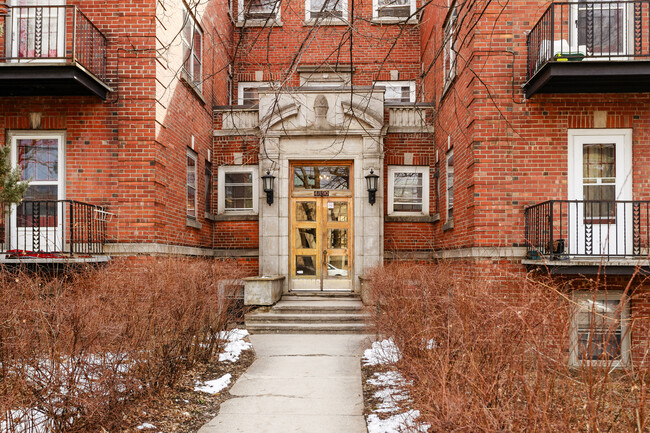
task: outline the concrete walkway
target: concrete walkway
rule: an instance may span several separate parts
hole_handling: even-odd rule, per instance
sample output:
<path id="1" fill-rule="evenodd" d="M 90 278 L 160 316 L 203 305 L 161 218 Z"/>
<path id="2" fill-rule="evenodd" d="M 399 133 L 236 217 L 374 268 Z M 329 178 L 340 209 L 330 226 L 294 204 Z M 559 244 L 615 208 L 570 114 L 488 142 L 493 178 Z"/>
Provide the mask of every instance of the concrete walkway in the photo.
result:
<path id="1" fill-rule="evenodd" d="M 299 334 L 295 335 L 265 334 L 250 336 L 257 357 L 249 369 L 239 378 L 230 391 L 234 397 L 222 404 L 218 416 L 200 429 L 198 433 L 367 433 L 363 410 L 363 398 L 361 381 L 360 360 L 364 349 L 370 346 L 370 336 L 357 335 Z"/>

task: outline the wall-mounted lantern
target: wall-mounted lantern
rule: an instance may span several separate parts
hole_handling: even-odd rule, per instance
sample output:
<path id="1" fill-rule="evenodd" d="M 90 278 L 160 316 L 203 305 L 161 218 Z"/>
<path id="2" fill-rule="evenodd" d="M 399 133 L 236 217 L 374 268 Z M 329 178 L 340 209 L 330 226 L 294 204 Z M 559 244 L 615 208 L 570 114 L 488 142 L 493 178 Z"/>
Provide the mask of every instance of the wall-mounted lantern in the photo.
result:
<path id="1" fill-rule="evenodd" d="M 374 169 L 371 168 L 369 174 L 365 176 L 367 183 L 367 188 L 369 195 L 369 204 L 374 205 L 376 198 L 376 192 L 378 188 L 378 182 L 379 176 L 374 173 Z"/>
<path id="2" fill-rule="evenodd" d="M 267 199 L 267 203 L 270 207 L 274 200 L 274 184 L 275 176 L 271 175 L 270 170 L 267 170 L 265 175 L 262 176 L 263 184 L 263 189 L 266 194 Z"/>

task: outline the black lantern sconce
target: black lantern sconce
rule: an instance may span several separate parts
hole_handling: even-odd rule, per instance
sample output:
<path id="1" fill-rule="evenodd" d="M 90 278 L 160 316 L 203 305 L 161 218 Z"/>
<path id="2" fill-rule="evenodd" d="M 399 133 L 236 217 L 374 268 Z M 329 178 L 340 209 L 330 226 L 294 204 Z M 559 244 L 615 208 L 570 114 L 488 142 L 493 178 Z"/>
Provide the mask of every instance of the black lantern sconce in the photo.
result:
<path id="1" fill-rule="evenodd" d="M 367 188 L 369 195 L 369 203 L 373 206 L 376 201 L 376 192 L 378 188 L 378 182 L 379 176 L 375 174 L 373 169 L 371 168 L 369 174 L 365 176 L 367 183 Z"/>
<path id="2" fill-rule="evenodd" d="M 263 184 L 263 188 L 267 198 L 267 203 L 269 206 L 273 204 L 274 198 L 274 184 L 275 176 L 271 175 L 270 170 L 267 170 L 266 174 L 262 176 Z"/>

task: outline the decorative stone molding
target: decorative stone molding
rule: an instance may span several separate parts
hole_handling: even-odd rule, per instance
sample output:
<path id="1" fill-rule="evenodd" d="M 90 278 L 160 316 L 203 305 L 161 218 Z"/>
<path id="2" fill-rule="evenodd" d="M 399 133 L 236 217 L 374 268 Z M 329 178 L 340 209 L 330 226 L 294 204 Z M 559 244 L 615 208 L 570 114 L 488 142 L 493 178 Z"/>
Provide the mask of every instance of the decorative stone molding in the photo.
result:
<path id="1" fill-rule="evenodd" d="M 433 126 L 426 123 L 427 110 L 431 108 L 411 105 L 405 106 L 389 106 L 389 133 L 433 133 Z"/>
<path id="2" fill-rule="evenodd" d="M 275 275 L 275 276 L 248 277 L 244 278 L 244 304 L 248 306 L 270 306 L 276 303 L 282 297 L 284 276 Z"/>
<path id="3" fill-rule="evenodd" d="M 259 122 L 258 107 L 252 107 L 240 108 L 238 107 L 226 107 L 222 109 L 215 109 L 215 112 L 219 112 L 222 113 L 222 128 L 214 131 L 214 136 L 220 136 L 225 135 L 229 136 L 234 134 L 239 135 L 257 135 L 259 128 Z"/>

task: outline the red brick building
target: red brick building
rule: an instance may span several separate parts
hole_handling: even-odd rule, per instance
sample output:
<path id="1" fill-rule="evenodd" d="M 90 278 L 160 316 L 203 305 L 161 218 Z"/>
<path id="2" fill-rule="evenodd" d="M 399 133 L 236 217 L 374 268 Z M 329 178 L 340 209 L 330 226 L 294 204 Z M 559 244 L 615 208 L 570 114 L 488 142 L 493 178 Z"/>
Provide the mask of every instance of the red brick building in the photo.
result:
<path id="1" fill-rule="evenodd" d="M 283 290 L 361 290 L 361 278 L 370 268 L 390 260 L 456 259 L 471 275 L 499 280 L 537 268 L 571 276 L 606 273 L 611 287 L 648 265 L 648 190 L 650 147 L 647 75 L 649 12 L 645 3 L 460 2 L 407 0 L 362 0 L 210 1 L 158 0 L 120 1 L 8 0 L 4 11 L 0 66 L 0 140 L 14 149 L 14 163 L 33 179 L 27 199 L 80 201 L 93 206 L 25 204 L 4 218 L 3 251 L 92 253 L 99 243 L 107 254 L 178 254 L 238 258 L 254 276 L 283 276 Z M 630 317 L 648 314 L 650 302 L 642 290 L 633 303 L 620 310 Z M 628 363 L 629 339 L 621 326 L 619 358 Z M 620 304 L 615 299 L 600 301 L 606 313 Z"/>

